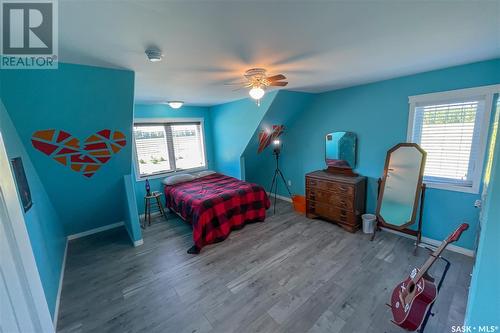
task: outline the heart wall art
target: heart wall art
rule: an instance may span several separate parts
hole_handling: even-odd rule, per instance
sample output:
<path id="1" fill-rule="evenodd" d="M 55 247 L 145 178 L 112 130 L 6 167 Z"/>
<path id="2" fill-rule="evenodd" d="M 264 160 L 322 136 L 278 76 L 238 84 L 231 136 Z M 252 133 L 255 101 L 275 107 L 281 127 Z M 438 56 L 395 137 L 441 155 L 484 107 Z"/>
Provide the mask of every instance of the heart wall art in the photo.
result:
<path id="1" fill-rule="evenodd" d="M 126 137 L 122 132 L 105 129 L 91 135 L 81 144 L 79 139 L 62 130 L 52 129 L 40 130 L 33 133 L 31 140 L 34 148 L 50 157 L 55 161 L 64 165 L 86 177 L 90 178 L 106 163 L 126 145 Z"/>

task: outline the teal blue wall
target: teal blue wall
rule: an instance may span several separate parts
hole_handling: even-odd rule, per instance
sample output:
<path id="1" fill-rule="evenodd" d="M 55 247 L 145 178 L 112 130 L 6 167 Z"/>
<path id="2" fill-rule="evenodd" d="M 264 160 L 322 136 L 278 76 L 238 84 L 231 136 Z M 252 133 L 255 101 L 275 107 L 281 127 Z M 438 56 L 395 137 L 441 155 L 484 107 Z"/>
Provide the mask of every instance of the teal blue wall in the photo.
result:
<path id="1" fill-rule="evenodd" d="M 357 172 L 369 178 L 367 193 L 367 212 L 375 212 L 376 201 L 377 180 L 382 174 L 386 151 L 397 143 L 406 141 L 408 114 L 408 96 L 414 95 L 494 84 L 500 83 L 500 59 L 488 61 L 434 71 L 318 94 L 302 112 L 288 121 L 288 129 L 284 136 L 281 163 L 285 177 L 292 182 L 292 193 L 304 194 L 305 182 L 304 176 L 307 172 L 325 168 L 324 153 L 325 146 L 324 135 L 334 131 L 351 131 L 358 135 L 358 157 Z M 471 226 L 470 232 L 465 233 L 457 245 L 473 250 L 478 220 L 478 210 L 473 207 L 474 201 L 480 198 L 480 194 L 476 194 L 428 189 L 425 205 L 423 231 L 424 236 L 442 241 L 460 222 L 467 221 Z M 268 170 L 259 165 L 247 166 L 246 174 L 251 175 L 250 180 L 257 182 L 269 187 L 269 177 L 275 165 L 268 165 Z M 221 144 L 215 146 L 224 151 L 229 142 L 223 140 Z M 219 127 L 214 122 L 214 131 L 219 131 Z M 287 194 L 282 187 L 280 194 Z M 220 123 L 225 119 L 222 113 Z M 228 121 L 227 126 L 232 122 Z"/>
<path id="2" fill-rule="evenodd" d="M 209 116 L 209 107 L 184 106 L 179 109 L 173 109 L 164 104 L 135 104 L 134 119 L 147 118 L 200 118 L 204 119 L 205 140 L 208 165 L 208 169 L 214 169 L 214 148 L 212 136 L 213 129 L 211 120 Z M 144 214 L 144 196 L 146 192 L 144 180 L 139 181 L 135 180 L 134 184 L 138 210 L 140 214 Z M 154 178 L 150 179 L 150 186 L 153 191 L 161 191 L 163 194 L 163 187 L 161 182 L 164 177 L 159 178 Z M 135 168 L 134 169 L 134 173 L 135 179 L 137 179 Z"/>
<path id="3" fill-rule="evenodd" d="M 140 225 L 139 216 L 134 186 L 134 183 L 132 179 L 132 175 L 125 175 L 123 179 L 124 190 L 123 195 L 125 202 L 124 206 L 125 208 L 125 222 L 124 220 L 125 227 L 133 243 L 142 240 L 142 233 Z"/>
<path id="4" fill-rule="evenodd" d="M 254 100 L 248 98 L 216 106 L 210 108 L 210 115 L 213 128 L 212 134 L 214 147 L 214 158 L 215 162 L 214 166 L 217 171 L 227 175 L 241 179 L 244 178 L 245 171 L 242 166 L 241 159 L 243 153 L 265 114 L 270 106 L 276 95 L 276 91 L 266 94 L 261 101 L 261 105 L 257 106 Z"/>
<path id="5" fill-rule="evenodd" d="M 481 229 L 479 243 L 469 293 L 467 310 L 465 320 L 465 325 L 476 326 L 486 325 L 491 326 L 500 326 L 500 286 L 499 282 L 500 272 L 500 244 L 499 240 L 500 230 L 500 138 L 498 136 L 498 131 L 500 112 L 497 103 L 496 116 L 494 122 L 496 129 L 496 134 L 490 144 L 490 154 L 491 168 L 485 177 L 483 210 L 481 218 Z"/>
<path id="6" fill-rule="evenodd" d="M 123 175 L 131 173 L 132 122 L 133 116 L 134 72 L 70 64 L 59 64 L 59 70 L 2 70 L 2 87 L 1 96 L 20 137 L 63 224 L 67 235 L 74 234 L 124 220 L 123 179 Z M 32 147 L 30 140 L 33 133 L 38 130 L 52 128 L 63 129 L 79 138 L 81 143 L 93 133 L 103 129 L 119 130 L 126 135 L 127 145 L 89 179 L 58 163 Z"/>
<path id="7" fill-rule="evenodd" d="M 58 215 L 52 204 L 51 200 L 45 189 L 17 132 L 1 100 L 0 101 L 0 131 L 3 137 L 9 159 L 17 157 L 21 157 L 32 196 L 33 206 L 24 215 L 26 225 L 31 245 L 49 309 L 52 317 L 54 317 L 54 312 L 65 247 L 66 239 L 63 228 Z"/>
<path id="8" fill-rule="evenodd" d="M 272 144 L 260 153 L 257 153 L 259 144 L 258 139 L 258 134 L 263 130 L 271 130 L 273 125 L 285 125 L 284 133 L 279 137 L 283 144 L 283 149 L 287 144 L 287 138 L 289 130 L 289 126 L 299 114 L 307 110 L 315 95 L 306 93 L 286 91 L 278 91 L 275 96 L 266 113 L 261 120 L 243 154 L 244 160 L 244 164 L 245 178 L 247 181 L 261 184 L 269 191 L 276 163 L 273 153 L 273 146 Z M 285 191 L 284 186 L 280 180 L 278 183 L 278 190 Z"/>

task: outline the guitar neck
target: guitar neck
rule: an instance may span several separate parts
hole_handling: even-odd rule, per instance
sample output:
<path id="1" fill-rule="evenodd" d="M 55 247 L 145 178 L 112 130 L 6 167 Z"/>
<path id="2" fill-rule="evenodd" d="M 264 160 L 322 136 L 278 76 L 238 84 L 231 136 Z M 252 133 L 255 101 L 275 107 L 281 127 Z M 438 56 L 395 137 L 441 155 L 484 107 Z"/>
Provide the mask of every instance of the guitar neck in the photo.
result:
<path id="1" fill-rule="evenodd" d="M 423 277 L 441 254 L 449 243 L 447 242 L 449 241 L 443 241 L 441 245 L 434 251 L 424 264 L 417 274 L 412 280 L 416 283 Z"/>

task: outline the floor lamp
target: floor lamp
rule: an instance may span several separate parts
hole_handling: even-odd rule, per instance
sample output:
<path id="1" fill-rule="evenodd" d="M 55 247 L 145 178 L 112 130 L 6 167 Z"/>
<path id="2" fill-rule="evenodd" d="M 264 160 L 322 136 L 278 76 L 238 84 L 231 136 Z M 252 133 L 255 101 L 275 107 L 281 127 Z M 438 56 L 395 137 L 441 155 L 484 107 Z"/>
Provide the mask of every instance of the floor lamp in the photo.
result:
<path id="1" fill-rule="evenodd" d="M 273 177 L 271 186 L 270 191 L 271 199 L 274 192 L 274 203 L 273 214 L 274 214 L 276 210 L 277 192 L 278 184 L 280 177 L 291 198 L 291 196 L 292 196 L 289 188 L 287 184 L 284 176 L 282 172 L 279 167 L 279 160 L 281 149 L 281 143 L 279 139 L 275 139 L 273 142 L 274 149 L 273 150 L 273 155 L 275 155 L 276 161 L 276 168 Z"/>

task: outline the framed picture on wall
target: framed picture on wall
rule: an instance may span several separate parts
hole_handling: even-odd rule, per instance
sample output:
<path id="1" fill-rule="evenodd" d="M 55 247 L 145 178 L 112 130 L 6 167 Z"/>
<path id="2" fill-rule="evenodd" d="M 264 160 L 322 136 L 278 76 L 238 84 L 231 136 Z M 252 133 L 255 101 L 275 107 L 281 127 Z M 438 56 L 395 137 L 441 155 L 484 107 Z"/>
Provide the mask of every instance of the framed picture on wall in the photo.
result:
<path id="1" fill-rule="evenodd" d="M 24 211 L 27 212 L 32 206 L 32 201 L 31 194 L 28 182 L 26 176 L 21 157 L 16 157 L 11 160 L 12 165 L 19 195 L 21 199 Z"/>

